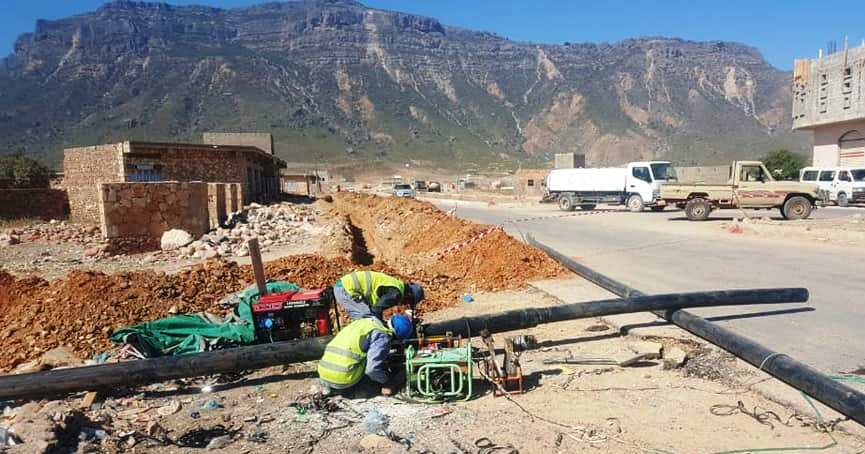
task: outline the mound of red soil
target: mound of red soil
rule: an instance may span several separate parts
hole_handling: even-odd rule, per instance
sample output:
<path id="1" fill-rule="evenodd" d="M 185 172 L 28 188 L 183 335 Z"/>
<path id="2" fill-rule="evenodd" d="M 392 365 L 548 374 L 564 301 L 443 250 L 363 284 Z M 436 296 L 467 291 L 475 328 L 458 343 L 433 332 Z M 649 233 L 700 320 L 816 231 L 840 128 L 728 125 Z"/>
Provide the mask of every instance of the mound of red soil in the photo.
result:
<path id="1" fill-rule="evenodd" d="M 462 293 L 522 288 L 531 280 L 555 277 L 566 273 L 561 266 L 541 252 L 512 238 L 502 231 L 496 231 L 459 249 L 449 250 L 450 246 L 472 238 L 488 227 L 451 217 L 426 202 L 349 194 L 342 194 L 333 199 L 336 212 L 346 216 L 362 232 L 364 243 L 376 260 L 369 266 L 360 266 L 345 258 L 327 259 L 318 255 L 290 256 L 265 264 L 268 278 L 294 282 L 303 287 L 312 288 L 332 285 L 341 276 L 356 269 L 371 269 L 390 273 L 407 281 L 418 281 L 425 287 L 427 298 L 421 310 L 430 311 L 455 304 Z M 168 316 L 172 312 L 224 312 L 217 302 L 225 296 L 240 290 L 253 281 L 251 268 L 215 259 L 173 275 L 149 271 L 107 275 L 99 272 L 77 271 L 50 283 L 35 277 L 18 279 L 0 270 L 0 352 L 0 370 L 7 370 L 21 363 L 37 358 L 46 351 L 64 344 L 83 357 L 112 348 L 108 335 L 117 328 Z"/>

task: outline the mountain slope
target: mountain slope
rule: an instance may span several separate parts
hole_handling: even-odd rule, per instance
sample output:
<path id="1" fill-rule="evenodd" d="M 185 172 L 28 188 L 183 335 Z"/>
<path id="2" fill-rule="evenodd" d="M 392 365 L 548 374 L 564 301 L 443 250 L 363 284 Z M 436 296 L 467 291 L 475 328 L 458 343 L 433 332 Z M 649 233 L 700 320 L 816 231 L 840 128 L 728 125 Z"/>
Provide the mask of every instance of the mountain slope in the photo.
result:
<path id="1" fill-rule="evenodd" d="M 438 163 L 475 162 L 545 157 L 560 151 L 585 152 L 590 163 L 618 163 L 634 159 L 655 157 L 687 162 L 721 162 L 737 156 L 753 156 L 779 146 L 803 149 L 803 137 L 790 134 L 790 74 L 769 66 L 754 48 L 726 42 L 695 42 L 664 38 L 632 39 L 613 44 L 542 45 L 513 42 L 495 35 L 446 26 L 431 18 L 367 8 L 357 2 L 320 0 L 269 4 L 230 10 L 123 1 L 110 3 L 93 12 L 56 21 L 37 21 L 35 32 L 19 37 L 13 54 L 0 64 L 0 150 L 22 150 L 56 160 L 64 145 L 82 145 L 122 139 L 197 140 L 203 130 L 257 130 L 274 132 L 279 152 L 288 160 L 422 160 Z"/>

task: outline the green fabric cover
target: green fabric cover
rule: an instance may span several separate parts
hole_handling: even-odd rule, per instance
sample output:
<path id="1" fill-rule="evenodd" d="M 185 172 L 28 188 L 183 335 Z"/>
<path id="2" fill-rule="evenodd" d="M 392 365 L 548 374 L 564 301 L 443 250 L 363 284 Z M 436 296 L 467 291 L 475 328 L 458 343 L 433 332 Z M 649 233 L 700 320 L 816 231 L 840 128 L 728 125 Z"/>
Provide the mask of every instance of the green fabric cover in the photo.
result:
<path id="1" fill-rule="evenodd" d="M 111 336 L 111 340 L 118 344 L 129 343 L 147 357 L 195 353 L 225 347 L 255 343 L 255 332 L 251 306 L 259 301 L 259 293 L 256 285 L 252 285 L 228 297 L 224 301 L 236 304 L 234 313 L 225 319 L 205 313 L 191 314 L 183 314 L 134 325 L 117 330 Z M 290 282 L 274 281 L 267 283 L 268 293 L 277 293 L 301 290 L 298 286 Z"/>

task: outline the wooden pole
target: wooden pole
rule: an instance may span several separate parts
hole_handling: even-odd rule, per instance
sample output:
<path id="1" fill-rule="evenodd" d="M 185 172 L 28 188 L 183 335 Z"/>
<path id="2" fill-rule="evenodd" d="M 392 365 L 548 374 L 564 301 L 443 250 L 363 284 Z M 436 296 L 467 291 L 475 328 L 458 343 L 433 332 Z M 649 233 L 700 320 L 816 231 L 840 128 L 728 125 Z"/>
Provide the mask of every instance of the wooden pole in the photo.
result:
<path id="1" fill-rule="evenodd" d="M 253 238 L 248 241 L 248 248 L 254 273 L 255 280 L 260 296 L 267 295 L 266 279 L 259 244 L 257 238 Z"/>

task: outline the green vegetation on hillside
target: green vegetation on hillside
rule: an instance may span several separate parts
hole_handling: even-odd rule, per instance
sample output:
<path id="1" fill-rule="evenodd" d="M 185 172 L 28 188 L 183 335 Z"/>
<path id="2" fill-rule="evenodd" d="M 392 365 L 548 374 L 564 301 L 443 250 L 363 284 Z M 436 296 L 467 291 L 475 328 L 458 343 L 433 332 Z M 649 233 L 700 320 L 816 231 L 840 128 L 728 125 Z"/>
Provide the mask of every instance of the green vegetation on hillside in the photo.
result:
<path id="1" fill-rule="evenodd" d="M 20 152 L 7 156 L 0 156 L 0 188 L 47 188 L 53 173 L 50 169 L 41 163 L 25 156 Z"/>

